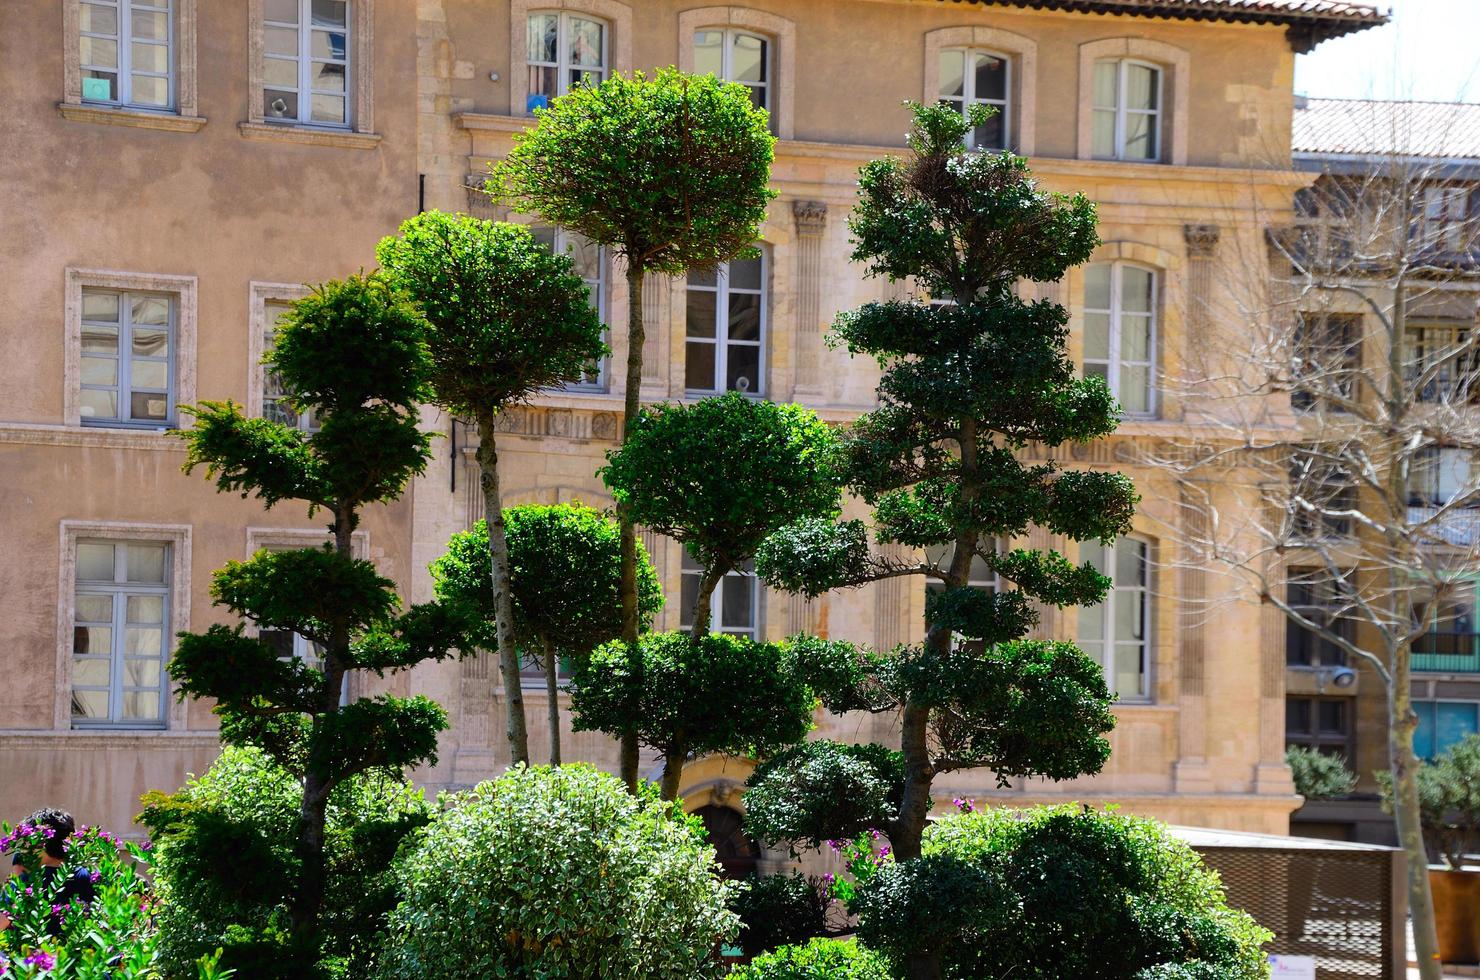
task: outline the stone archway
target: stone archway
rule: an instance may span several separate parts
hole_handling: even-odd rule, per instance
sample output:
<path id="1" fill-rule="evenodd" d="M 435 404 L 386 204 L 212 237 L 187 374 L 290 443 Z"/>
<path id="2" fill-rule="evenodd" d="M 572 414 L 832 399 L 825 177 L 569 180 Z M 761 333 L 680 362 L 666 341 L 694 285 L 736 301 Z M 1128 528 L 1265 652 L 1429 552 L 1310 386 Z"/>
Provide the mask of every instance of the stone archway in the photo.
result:
<path id="1" fill-rule="evenodd" d="M 711 803 L 700 807 L 691 812 L 702 820 L 725 877 L 731 879 L 743 879 L 755 872 L 761 855 L 761 850 L 758 844 L 745 833 L 742 813 L 732 807 Z"/>

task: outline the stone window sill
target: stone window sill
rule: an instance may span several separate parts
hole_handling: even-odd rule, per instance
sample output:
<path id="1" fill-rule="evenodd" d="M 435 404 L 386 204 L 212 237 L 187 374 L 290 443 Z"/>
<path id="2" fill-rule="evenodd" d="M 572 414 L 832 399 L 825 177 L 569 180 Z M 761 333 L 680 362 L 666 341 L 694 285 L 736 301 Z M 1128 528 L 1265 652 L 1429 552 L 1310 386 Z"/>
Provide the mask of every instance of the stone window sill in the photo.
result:
<path id="1" fill-rule="evenodd" d="M 117 126 L 125 126 L 162 131 L 193 133 L 198 131 L 208 123 L 205 117 L 146 111 L 117 106 L 89 105 L 62 102 L 57 106 L 59 114 L 64 118 L 72 121 Z"/>
<path id="2" fill-rule="evenodd" d="M 239 132 L 244 138 L 257 141 L 278 142 L 367 150 L 375 148 L 383 138 L 378 134 L 357 132 L 346 130 L 275 124 L 259 122 L 243 122 L 238 125 Z"/>

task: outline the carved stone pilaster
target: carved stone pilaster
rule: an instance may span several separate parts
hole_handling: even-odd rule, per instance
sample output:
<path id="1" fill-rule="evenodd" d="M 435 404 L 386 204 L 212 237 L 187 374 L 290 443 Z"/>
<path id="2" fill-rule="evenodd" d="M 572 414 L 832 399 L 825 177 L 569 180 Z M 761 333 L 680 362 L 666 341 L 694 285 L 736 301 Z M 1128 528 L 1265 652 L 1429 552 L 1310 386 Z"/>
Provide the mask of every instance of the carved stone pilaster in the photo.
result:
<path id="1" fill-rule="evenodd" d="M 644 330 L 643 361 L 643 383 L 665 383 L 667 375 L 667 332 L 670 282 L 668 277 L 655 274 L 649 274 L 644 277 L 642 307 Z"/>
<path id="2" fill-rule="evenodd" d="M 1215 224 L 1185 224 L 1184 229 L 1184 238 L 1186 243 L 1189 258 L 1212 258 L 1221 236 L 1221 231 L 1219 226 Z"/>
<path id="3" fill-rule="evenodd" d="M 456 730 L 458 742 L 453 762 L 452 782 L 457 785 L 470 786 L 493 775 L 496 761 L 492 738 L 493 728 L 493 708 L 492 657 L 485 653 L 460 661 Z"/>
<path id="4" fill-rule="evenodd" d="M 875 648 L 880 651 L 887 651 L 910 640 L 907 618 L 911 605 L 908 590 L 910 585 L 920 580 L 913 576 L 898 576 L 873 583 L 874 592 Z M 897 545 L 892 544 L 881 547 L 884 558 L 903 558 L 903 549 Z"/>
<path id="5" fill-rule="evenodd" d="M 1174 773 L 1177 791 L 1188 793 L 1209 792 L 1213 790 L 1212 776 L 1207 757 L 1206 650 L 1206 620 L 1208 615 L 1206 570 L 1193 559 L 1194 546 L 1187 545 L 1177 575 L 1178 606 L 1177 610 L 1178 626 L 1176 647 L 1178 659 L 1179 754 Z M 1181 538 L 1188 543 L 1204 540 L 1207 534 L 1207 514 L 1185 488 L 1181 493 L 1179 521 Z"/>
<path id="6" fill-rule="evenodd" d="M 796 390 L 800 393 L 821 394 L 822 323 L 821 302 L 823 272 L 822 243 L 826 227 L 828 208 L 823 202 L 797 200 L 792 206 L 795 223 L 797 268 L 796 273 L 797 320 L 796 331 Z"/>
<path id="7" fill-rule="evenodd" d="M 1262 603 L 1260 610 L 1259 761 L 1255 769 L 1254 779 L 1256 792 L 1277 795 L 1287 795 L 1294 792 L 1290 771 L 1284 760 L 1286 708 L 1286 620 L 1284 614 L 1271 603 Z"/>

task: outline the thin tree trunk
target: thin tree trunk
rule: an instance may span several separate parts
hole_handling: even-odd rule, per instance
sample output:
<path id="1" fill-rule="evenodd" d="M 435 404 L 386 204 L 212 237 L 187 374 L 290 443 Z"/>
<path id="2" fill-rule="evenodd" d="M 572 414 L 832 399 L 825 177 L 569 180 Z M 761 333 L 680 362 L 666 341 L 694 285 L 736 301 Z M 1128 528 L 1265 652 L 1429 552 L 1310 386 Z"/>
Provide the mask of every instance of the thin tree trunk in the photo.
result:
<path id="1" fill-rule="evenodd" d="M 628 507 L 619 503 L 617 512 L 620 528 L 620 594 L 622 609 L 622 638 L 627 647 L 631 675 L 639 686 L 642 682 L 642 660 L 637 646 L 639 629 L 636 562 L 636 529 Z M 642 309 L 644 269 L 629 257 L 627 271 L 629 305 L 627 361 L 623 427 L 623 443 L 628 438 L 640 407 L 645 330 Z M 622 779 L 630 792 L 637 792 L 639 753 L 636 729 L 621 732 L 620 770 Z"/>
<path id="2" fill-rule="evenodd" d="M 494 419 L 488 415 L 478 420 L 480 442 L 476 457 L 480 467 L 480 484 L 484 500 L 492 573 L 492 584 L 495 612 L 497 644 L 506 705 L 506 732 L 512 764 L 529 764 L 527 725 L 522 694 L 519 660 L 514 638 L 513 613 L 509 556 L 504 518 L 501 503 Z"/>
<path id="3" fill-rule="evenodd" d="M 550 762 L 552 766 L 561 766 L 559 693 L 558 682 L 558 656 L 553 643 L 546 638 L 543 646 L 548 704 L 548 720 L 550 735 Z"/>
<path id="4" fill-rule="evenodd" d="M 677 799 L 682 785 L 682 776 L 688 754 L 688 746 L 685 734 L 681 731 L 675 733 L 672 741 L 665 751 L 663 776 L 661 782 L 661 794 L 663 799 L 671 801 Z M 702 578 L 691 614 L 691 640 L 697 640 L 709 634 L 711 626 L 711 602 L 713 594 L 724 573 L 716 569 L 708 569 Z"/>
<path id="5" fill-rule="evenodd" d="M 1414 938 L 1416 959 L 1421 980 L 1441 980 L 1442 970 L 1439 958 L 1433 901 L 1428 872 L 1429 861 L 1423 836 L 1417 782 L 1418 761 L 1413 750 L 1413 737 L 1418 718 L 1412 708 L 1409 671 L 1411 650 L 1405 643 L 1395 657 L 1393 678 L 1389 690 L 1389 746 L 1390 768 L 1394 789 L 1394 813 L 1397 836 L 1406 856 L 1408 900 Z"/>

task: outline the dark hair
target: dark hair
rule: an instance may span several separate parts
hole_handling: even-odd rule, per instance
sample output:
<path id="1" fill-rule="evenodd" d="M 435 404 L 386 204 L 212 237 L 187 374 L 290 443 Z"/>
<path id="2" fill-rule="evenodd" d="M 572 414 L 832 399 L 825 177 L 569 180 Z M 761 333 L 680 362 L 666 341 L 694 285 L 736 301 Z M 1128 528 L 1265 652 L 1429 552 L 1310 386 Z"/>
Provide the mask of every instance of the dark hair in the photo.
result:
<path id="1" fill-rule="evenodd" d="M 54 832 L 50 837 L 44 839 L 43 848 L 47 855 L 60 860 L 64 855 L 64 842 L 75 830 L 75 820 L 68 812 L 54 808 L 41 808 L 34 813 L 23 822 L 38 829 L 49 828 Z"/>

